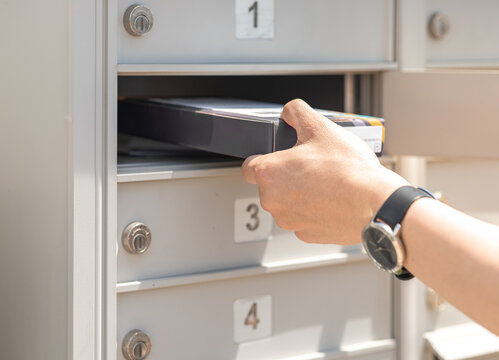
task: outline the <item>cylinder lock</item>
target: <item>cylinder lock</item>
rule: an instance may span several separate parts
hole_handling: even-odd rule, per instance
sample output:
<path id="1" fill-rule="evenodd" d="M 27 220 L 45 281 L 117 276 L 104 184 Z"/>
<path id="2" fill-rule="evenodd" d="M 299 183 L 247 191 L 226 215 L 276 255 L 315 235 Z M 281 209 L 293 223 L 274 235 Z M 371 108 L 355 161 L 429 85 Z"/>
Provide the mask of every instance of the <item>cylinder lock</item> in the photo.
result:
<path id="1" fill-rule="evenodd" d="M 149 248 L 152 238 L 150 229 L 144 224 L 140 222 L 133 222 L 127 226 L 124 230 L 122 234 L 122 242 L 124 249 L 128 252 L 132 254 L 142 254 Z"/>
<path id="2" fill-rule="evenodd" d="M 145 360 L 150 353 L 151 349 L 151 341 L 148 335 L 138 329 L 134 329 L 129 332 L 124 338 L 122 344 L 122 351 L 125 359 L 130 360 Z"/>
<path id="3" fill-rule="evenodd" d="M 435 40 L 439 40 L 443 38 L 449 31 L 450 27 L 450 21 L 448 17 L 440 12 L 436 12 L 430 17 L 428 25 L 428 29 L 431 35 Z"/>
<path id="4" fill-rule="evenodd" d="M 152 27 L 154 22 L 151 10 L 145 6 L 136 4 L 129 6 L 125 13 L 123 20 L 126 31 L 130 34 L 134 36 L 140 36 L 144 35 L 150 31 Z"/>

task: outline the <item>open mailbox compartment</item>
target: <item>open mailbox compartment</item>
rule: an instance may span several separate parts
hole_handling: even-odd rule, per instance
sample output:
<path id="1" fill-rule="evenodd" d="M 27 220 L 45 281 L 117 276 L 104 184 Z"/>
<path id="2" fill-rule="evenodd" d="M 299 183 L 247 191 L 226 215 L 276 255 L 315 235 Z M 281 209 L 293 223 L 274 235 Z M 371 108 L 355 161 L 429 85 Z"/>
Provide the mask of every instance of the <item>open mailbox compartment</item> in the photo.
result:
<path id="1" fill-rule="evenodd" d="M 344 112 L 353 112 L 369 115 L 377 115 L 372 88 L 376 85 L 377 76 L 373 74 L 329 74 L 325 75 L 240 75 L 136 76 L 119 76 L 118 81 L 118 99 L 136 99 L 145 100 L 155 98 L 165 99 L 183 97 L 226 98 L 250 100 L 270 103 L 283 104 L 295 98 L 301 98 L 315 108 Z M 118 137 L 118 172 L 127 171 L 140 164 L 147 167 L 167 166 L 174 167 L 189 165 L 194 168 L 229 166 L 236 166 L 242 163 L 241 159 L 216 154 L 131 136 L 120 133 Z M 136 120 L 141 123 L 138 115 Z M 118 129 L 120 120 L 118 115 Z"/>

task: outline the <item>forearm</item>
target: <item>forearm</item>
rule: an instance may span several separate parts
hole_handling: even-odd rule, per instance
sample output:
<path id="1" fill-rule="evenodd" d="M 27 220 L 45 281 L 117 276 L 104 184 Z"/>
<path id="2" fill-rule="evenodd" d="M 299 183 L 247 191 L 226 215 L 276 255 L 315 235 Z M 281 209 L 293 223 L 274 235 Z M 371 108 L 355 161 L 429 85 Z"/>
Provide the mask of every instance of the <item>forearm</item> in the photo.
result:
<path id="1" fill-rule="evenodd" d="M 298 142 L 292 149 L 246 159 L 242 169 L 244 177 L 248 182 L 259 184 L 261 206 L 272 214 L 276 222 L 281 228 L 293 231 L 300 240 L 312 243 L 333 243 L 343 245 L 359 243 L 362 230 L 391 194 L 408 183 L 396 174 L 383 168 L 369 147 L 353 134 L 334 124 L 316 112 L 302 101 L 296 100 L 287 104 L 282 113 L 282 118 L 297 131 Z M 409 209 L 402 223 L 402 236 L 406 249 L 405 267 L 420 279 L 469 316 L 499 335 L 499 228 L 476 220 L 432 199 L 424 198 L 416 201 Z"/>
<path id="2" fill-rule="evenodd" d="M 415 202 L 409 210 L 403 222 L 402 235 L 406 249 L 406 267 L 422 281 L 435 290 L 460 310 L 492 331 L 499 335 L 499 254 L 499 228 L 475 219 L 445 205 L 430 199 L 422 199 Z"/>

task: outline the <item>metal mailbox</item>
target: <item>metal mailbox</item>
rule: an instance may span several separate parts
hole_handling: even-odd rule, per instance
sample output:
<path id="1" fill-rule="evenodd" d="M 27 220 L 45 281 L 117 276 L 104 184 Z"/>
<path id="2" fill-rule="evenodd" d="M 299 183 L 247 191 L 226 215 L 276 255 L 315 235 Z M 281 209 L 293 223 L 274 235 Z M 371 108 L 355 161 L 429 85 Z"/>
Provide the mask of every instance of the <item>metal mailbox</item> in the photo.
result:
<path id="1" fill-rule="evenodd" d="M 170 282 L 148 282 L 148 289 L 144 291 L 134 291 L 129 288 L 120 288 L 118 298 L 118 344 L 122 343 L 131 329 L 139 329 L 149 337 L 151 344 L 150 359 L 185 359 L 202 358 L 243 360 L 277 358 L 281 359 L 296 358 L 310 359 L 322 353 L 325 357 L 346 356 L 354 358 L 383 359 L 395 359 L 395 344 L 391 337 L 391 278 L 385 274 L 375 271 L 372 264 L 366 261 L 327 267 L 289 271 L 261 276 L 235 277 L 224 280 L 202 281 L 194 277 L 184 276 L 182 281 L 174 285 Z"/>
<path id="2" fill-rule="evenodd" d="M 122 64 L 195 63 L 332 62 L 393 62 L 393 0 L 360 0 L 353 2 L 346 0 L 317 0 L 313 1 L 297 0 L 261 0 L 257 1 L 239 0 L 188 1 L 180 0 L 150 0 L 140 3 L 151 11 L 153 21 L 143 18 L 139 19 L 123 16 L 128 8 L 136 3 L 130 0 L 118 0 L 118 62 Z M 132 35 L 129 29 L 137 28 L 139 21 L 142 28 Z M 146 31 L 142 36 L 133 36 Z"/>

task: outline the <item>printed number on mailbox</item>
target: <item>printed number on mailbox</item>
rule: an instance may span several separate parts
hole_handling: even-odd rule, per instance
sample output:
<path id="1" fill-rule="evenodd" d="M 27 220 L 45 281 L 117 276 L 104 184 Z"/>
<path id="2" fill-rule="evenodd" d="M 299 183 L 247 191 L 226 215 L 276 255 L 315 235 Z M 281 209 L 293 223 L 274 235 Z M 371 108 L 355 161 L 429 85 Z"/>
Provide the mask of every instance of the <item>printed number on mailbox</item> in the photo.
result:
<path id="1" fill-rule="evenodd" d="M 244 242 L 264 240 L 268 240 L 271 235 L 273 219 L 270 214 L 261 208 L 260 203 L 258 198 L 249 198 L 245 199 L 236 199 L 235 204 L 234 238 L 235 242 Z"/>
<path id="2" fill-rule="evenodd" d="M 236 38 L 241 39 L 272 39 L 274 36 L 274 0 L 236 0 Z"/>
<path id="3" fill-rule="evenodd" d="M 236 300 L 234 303 L 234 341 L 237 343 L 265 338 L 271 336 L 271 296 L 269 295 L 263 296 Z"/>
<path id="4" fill-rule="evenodd" d="M 244 324 L 247 326 L 251 326 L 256 330 L 260 321 L 258 318 L 257 309 L 257 304 L 255 301 L 251 306 L 250 310 L 247 315 Z"/>

